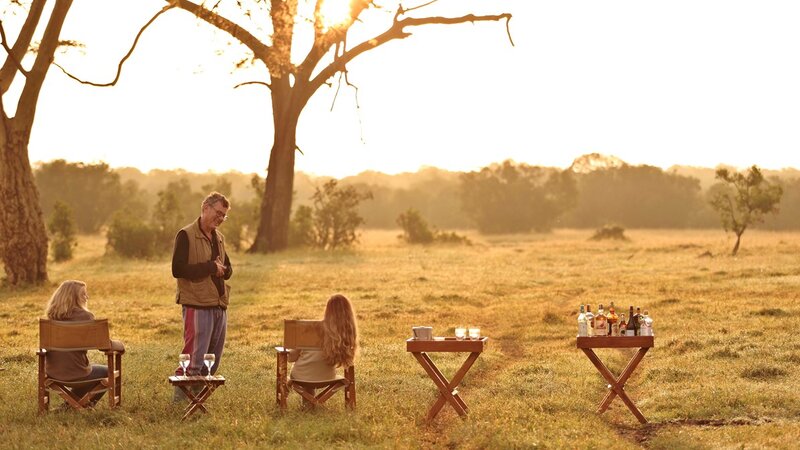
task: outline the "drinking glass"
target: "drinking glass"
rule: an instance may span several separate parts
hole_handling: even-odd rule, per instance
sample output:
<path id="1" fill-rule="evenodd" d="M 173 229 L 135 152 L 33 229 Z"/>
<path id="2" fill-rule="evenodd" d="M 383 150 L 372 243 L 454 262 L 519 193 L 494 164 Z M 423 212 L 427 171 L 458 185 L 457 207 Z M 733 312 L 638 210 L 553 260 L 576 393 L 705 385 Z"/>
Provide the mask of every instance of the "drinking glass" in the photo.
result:
<path id="1" fill-rule="evenodd" d="M 470 327 L 468 331 L 470 340 L 476 340 L 480 339 L 480 328 L 476 327 Z"/>
<path id="2" fill-rule="evenodd" d="M 458 340 L 462 340 L 465 338 L 467 330 L 464 326 L 457 326 L 455 329 L 455 336 Z"/>
<path id="3" fill-rule="evenodd" d="M 180 354 L 179 357 L 179 363 L 183 370 L 184 377 L 188 376 L 187 370 L 189 366 L 191 357 L 190 354 Z"/>
<path id="4" fill-rule="evenodd" d="M 203 356 L 204 360 L 204 363 L 208 370 L 208 375 L 209 379 L 212 376 L 211 372 L 211 368 L 213 365 L 215 361 L 215 354 L 207 353 Z"/>

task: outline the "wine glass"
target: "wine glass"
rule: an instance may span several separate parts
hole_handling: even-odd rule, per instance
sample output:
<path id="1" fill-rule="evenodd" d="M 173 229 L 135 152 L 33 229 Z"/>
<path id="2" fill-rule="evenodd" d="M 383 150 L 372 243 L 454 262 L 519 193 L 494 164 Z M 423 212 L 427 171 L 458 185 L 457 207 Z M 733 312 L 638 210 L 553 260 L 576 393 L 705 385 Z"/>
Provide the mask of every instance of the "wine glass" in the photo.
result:
<path id="1" fill-rule="evenodd" d="M 180 354 L 179 357 L 179 363 L 181 367 L 183 370 L 184 377 L 188 376 L 187 370 L 189 366 L 191 357 L 190 354 Z"/>
<path id="2" fill-rule="evenodd" d="M 215 354 L 211 353 L 207 353 L 203 355 L 204 361 L 204 363 L 208 370 L 208 379 L 212 376 L 211 372 L 211 368 L 214 364 L 215 360 Z"/>
<path id="3" fill-rule="evenodd" d="M 461 340 L 465 338 L 467 330 L 465 327 L 460 325 L 455 327 L 455 335 L 456 339 Z"/>

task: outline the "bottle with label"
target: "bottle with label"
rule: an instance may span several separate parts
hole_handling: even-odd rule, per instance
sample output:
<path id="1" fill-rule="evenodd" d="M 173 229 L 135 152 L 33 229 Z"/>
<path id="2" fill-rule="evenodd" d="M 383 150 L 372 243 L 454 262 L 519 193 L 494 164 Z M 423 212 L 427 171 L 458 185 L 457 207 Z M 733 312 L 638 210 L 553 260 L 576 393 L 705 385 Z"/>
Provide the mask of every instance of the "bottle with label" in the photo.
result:
<path id="1" fill-rule="evenodd" d="M 588 336 L 588 327 L 586 317 L 584 310 L 584 306 L 582 303 L 580 306 L 580 311 L 577 319 L 578 323 L 578 336 L 581 337 Z"/>
<path id="2" fill-rule="evenodd" d="M 641 324 L 642 319 L 641 308 L 637 306 L 636 310 L 636 314 L 634 316 L 634 325 L 636 333 L 635 332 L 636 337 L 641 335 L 641 328 L 642 322 Z"/>
<path id="3" fill-rule="evenodd" d="M 625 316 L 625 313 L 620 313 L 620 319 L 619 324 L 620 336 L 625 336 L 627 324 Z"/>
<path id="4" fill-rule="evenodd" d="M 607 318 L 605 314 L 604 309 L 602 303 L 598 307 L 598 311 L 594 318 L 595 322 L 594 332 L 595 336 L 608 336 L 608 323 Z"/>
<path id="5" fill-rule="evenodd" d="M 645 309 L 642 319 L 642 331 L 641 336 L 654 336 L 653 331 L 653 319 L 649 315 L 648 311 Z"/>
<path id="6" fill-rule="evenodd" d="M 625 336 L 636 336 L 636 331 L 634 322 L 635 318 L 632 304 L 629 309 L 629 313 L 625 331 Z"/>
<path id="7" fill-rule="evenodd" d="M 587 326 L 588 336 L 594 336 L 595 317 L 591 310 L 591 307 L 588 303 L 586 306 L 586 314 L 585 312 L 587 322 Z"/>
<path id="8" fill-rule="evenodd" d="M 610 302 L 609 311 L 607 317 L 608 326 L 609 330 L 609 336 L 619 336 L 620 334 L 619 321 L 618 323 L 619 318 L 615 312 L 614 302 Z"/>

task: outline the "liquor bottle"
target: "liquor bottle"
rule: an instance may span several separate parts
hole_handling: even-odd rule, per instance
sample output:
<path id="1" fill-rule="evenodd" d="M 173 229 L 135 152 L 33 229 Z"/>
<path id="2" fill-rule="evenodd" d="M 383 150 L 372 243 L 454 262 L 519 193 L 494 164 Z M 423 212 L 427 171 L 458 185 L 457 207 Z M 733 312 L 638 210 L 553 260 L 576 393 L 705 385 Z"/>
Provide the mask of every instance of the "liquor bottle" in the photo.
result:
<path id="1" fill-rule="evenodd" d="M 580 311 L 577 319 L 578 323 L 578 336 L 582 337 L 584 336 L 588 336 L 588 329 L 586 317 L 584 310 L 584 306 L 582 303 L 580 306 Z"/>
<path id="2" fill-rule="evenodd" d="M 598 312 L 594 319 L 595 321 L 595 326 L 594 330 L 595 336 L 607 336 L 608 332 L 608 323 L 607 318 L 604 312 L 603 304 L 600 304 L 598 308 Z"/>
<path id="3" fill-rule="evenodd" d="M 625 336 L 636 336 L 635 322 L 635 318 L 632 304 L 629 309 L 628 321 L 626 325 Z"/>
<path id="4" fill-rule="evenodd" d="M 625 335 L 627 324 L 625 317 L 625 313 L 620 313 L 619 330 L 620 328 L 620 336 L 625 336 Z"/>
<path id="5" fill-rule="evenodd" d="M 588 303 L 586 306 L 586 314 L 585 312 L 587 322 L 587 326 L 588 336 L 594 336 L 595 317 L 591 310 L 591 307 Z"/>
<path id="6" fill-rule="evenodd" d="M 648 311 L 645 309 L 642 319 L 642 331 L 641 336 L 653 336 L 653 319 L 649 315 Z"/>
<path id="7" fill-rule="evenodd" d="M 615 311 L 614 303 L 612 301 L 609 307 L 609 312 L 607 316 L 608 325 L 609 331 L 609 336 L 619 336 L 619 328 L 618 317 Z"/>
<path id="8" fill-rule="evenodd" d="M 637 306 L 636 310 L 636 314 L 634 316 L 635 320 L 634 321 L 634 325 L 636 333 L 635 332 L 636 336 L 640 336 L 641 334 L 642 317 L 641 312 L 641 308 Z"/>

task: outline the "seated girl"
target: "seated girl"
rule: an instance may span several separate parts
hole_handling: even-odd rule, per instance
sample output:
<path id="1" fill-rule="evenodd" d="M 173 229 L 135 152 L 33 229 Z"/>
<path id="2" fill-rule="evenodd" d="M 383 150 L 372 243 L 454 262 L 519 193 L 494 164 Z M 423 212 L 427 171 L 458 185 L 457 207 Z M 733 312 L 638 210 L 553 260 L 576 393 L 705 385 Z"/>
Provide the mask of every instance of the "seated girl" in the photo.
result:
<path id="1" fill-rule="evenodd" d="M 83 351 L 51 351 L 46 353 L 46 370 L 49 377 L 64 381 L 75 381 L 101 379 L 108 376 L 108 366 L 89 363 L 87 351 Z M 45 314 L 48 319 L 62 321 L 79 321 L 94 320 L 94 315 L 87 309 L 88 295 L 85 282 L 74 280 L 69 280 L 62 282 L 50 299 L 46 307 Z M 73 392 L 81 397 L 101 382 L 73 388 Z M 124 345 L 119 341 L 111 340 L 112 349 L 124 352 Z M 105 393 L 100 392 L 93 397 L 89 403 L 93 406 Z"/>
<path id="2" fill-rule="evenodd" d="M 346 297 L 340 294 L 331 296 L 327 303 L 322 324 L 323 344 L 321 350 L 291 350 L 288 356 L 288 362 L 294 362 L 290 375 L 291 380 L 302 386 L 306 391 L 314 395 L 315 388 L 303 385 L 303 382 L 322 382 L 336 379 L 336 367 L 342 367 L 346 368 L 352 366 L 358 348 L 357 339 L 357 328 L 355 316 L 351 303 Z"/>

